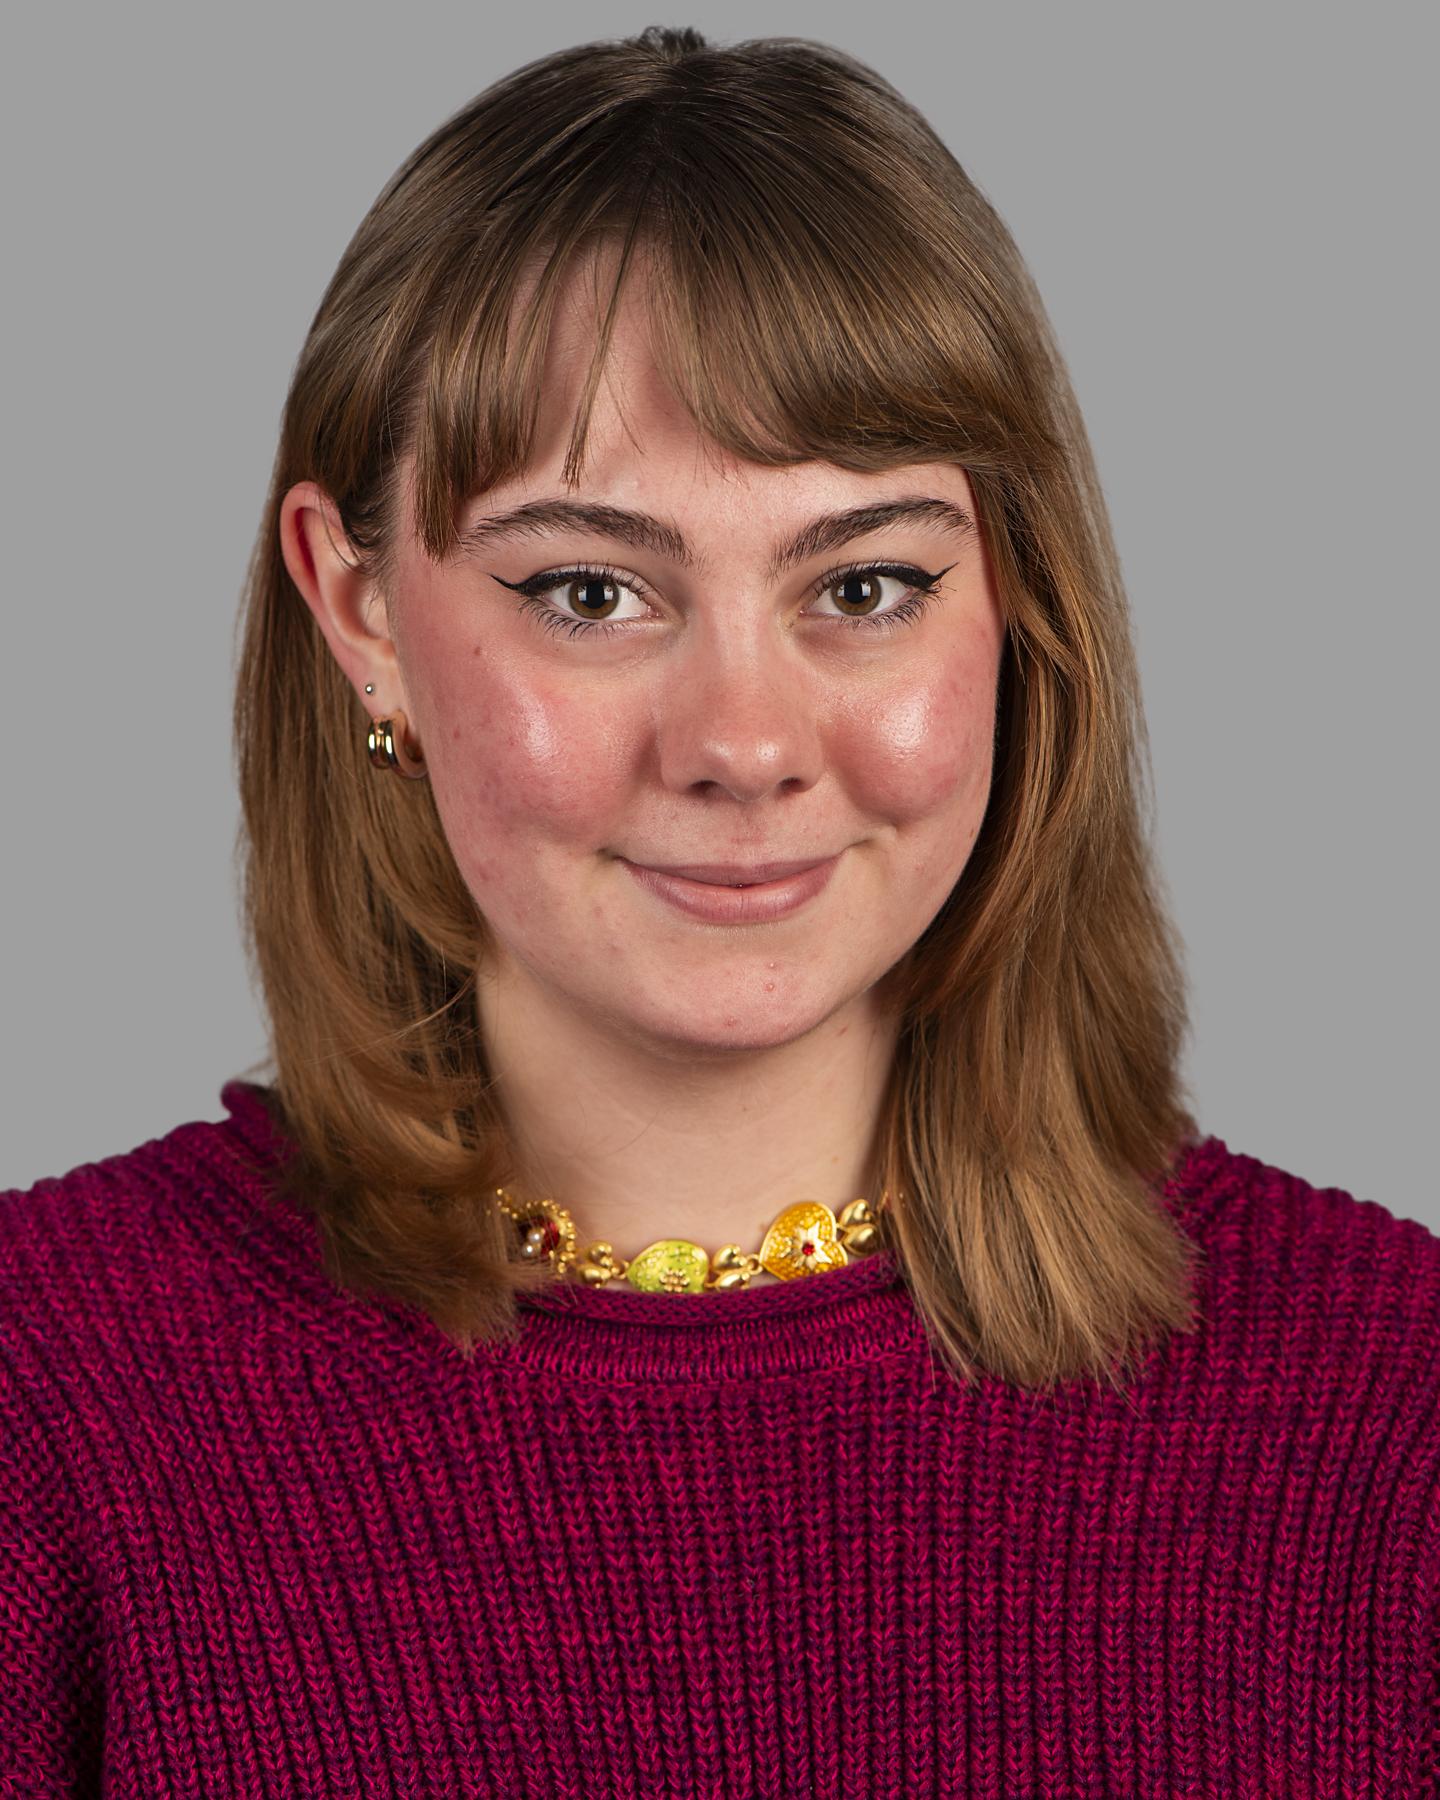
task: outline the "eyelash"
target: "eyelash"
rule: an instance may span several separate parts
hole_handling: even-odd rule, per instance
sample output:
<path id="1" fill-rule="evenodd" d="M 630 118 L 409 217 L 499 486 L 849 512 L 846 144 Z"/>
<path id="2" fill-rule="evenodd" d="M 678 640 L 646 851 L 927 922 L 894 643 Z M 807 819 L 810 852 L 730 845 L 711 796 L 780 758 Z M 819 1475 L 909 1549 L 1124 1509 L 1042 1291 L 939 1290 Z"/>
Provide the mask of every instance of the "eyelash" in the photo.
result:
<path id="1" fill-rule="evenodd" d="M 571 636 L 597 631 L 611 635 L 623 634 L 639 621 L 589 620 L 567 616 L 540 598 L 545 593 L 575 579 L 609 579 L 646 599 L 648 590 L 644 584 L 608 566 L 584 564 L 540 573 L 520 583 L 500 582 L 521 596 L 520 610 L 532 612 L 543 629 Z M 812 598 L 853 575 L 869 574 L 904 579 L 912 589 L 910 597 L 886 613 L 855 617 L 836 616 L 836 624 L 863 630 L 879 630 L 913 622 L 932 603 L 938 592 L 938 583 L 948 569 L 932 575 L 911 565 L 855 563 L 830 571 L 813 586 Z"/>

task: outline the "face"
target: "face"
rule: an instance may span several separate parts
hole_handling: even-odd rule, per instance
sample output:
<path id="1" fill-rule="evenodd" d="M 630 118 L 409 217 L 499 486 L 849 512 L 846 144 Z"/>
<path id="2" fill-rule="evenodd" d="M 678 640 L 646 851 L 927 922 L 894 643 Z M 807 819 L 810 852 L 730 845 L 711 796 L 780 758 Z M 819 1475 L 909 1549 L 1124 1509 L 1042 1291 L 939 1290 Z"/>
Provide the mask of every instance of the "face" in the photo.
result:
<path id="1" fill-rule="evenodd" d="M 647 352 L 640 301 L 627 295 L 594 413 L 581 487 L 566 490 L 559 471 L 595 321 L 580 281 L 549 346 L 537 456 L 524 477 L 478 496 L 460 519 L 476 540 L 440 565 L 427 559 L 409 530 L 386 612 L 394 655 L 367 710 L 401 707 L 426 758 L 440 817 L 461 873 L 493 934 L 502 978 L 659 1054 L 690 1057 L 780 1045 L 874 1004 L 874 986 L 914 943 L 960 879 L 987 807 L 1004 620 L 979 532 L 966 474 L 947 463 L 860 474 L 822 463 L 773 469 L 737 462 L 700 434 L 662 385 Z M 745 890 L 647 880 L 636 868 L 740 864 L 732 882 L 761 864 L 827 861 L 797 905 L 772 884 Z M 595 520 L 481 537 L 480 521 L 551 499 L 647 514 L 665 528 L 644 541 Z M 804 538 L 825 517 L 902 500 L 929 504 L 819 540 Z M 358 687 L 376 675 L 351 657 L 346 666 Z"/>

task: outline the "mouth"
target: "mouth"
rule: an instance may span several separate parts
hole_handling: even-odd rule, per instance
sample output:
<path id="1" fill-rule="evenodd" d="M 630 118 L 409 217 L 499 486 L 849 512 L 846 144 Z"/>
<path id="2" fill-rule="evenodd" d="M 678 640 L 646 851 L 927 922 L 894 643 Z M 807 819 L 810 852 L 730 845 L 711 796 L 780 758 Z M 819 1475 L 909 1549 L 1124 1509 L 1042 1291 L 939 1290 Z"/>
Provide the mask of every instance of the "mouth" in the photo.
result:
<path id="1" fill-rule="evenodd" d="M 684 865 L 663 869 L 618 859 L 642 888 L 671 908 L 695 920 L 719 926 L 762 925 L 787 917 L 810 903 L 825 890 L 842 856 L 838 853 L 830 858 L 746 865 L 724 864 Z"/>
<path id="2" fill-rule="evenodd" d="M 827 857 L 814 857 L 799 860 L 758 863 L 749 865 L 731 864 L 708 864 L 666 865 L 632 862 L 632 866 L 655 873 L 718 886 L 737 888 L 760 885 L 804 873 L 834 859 Z"/>

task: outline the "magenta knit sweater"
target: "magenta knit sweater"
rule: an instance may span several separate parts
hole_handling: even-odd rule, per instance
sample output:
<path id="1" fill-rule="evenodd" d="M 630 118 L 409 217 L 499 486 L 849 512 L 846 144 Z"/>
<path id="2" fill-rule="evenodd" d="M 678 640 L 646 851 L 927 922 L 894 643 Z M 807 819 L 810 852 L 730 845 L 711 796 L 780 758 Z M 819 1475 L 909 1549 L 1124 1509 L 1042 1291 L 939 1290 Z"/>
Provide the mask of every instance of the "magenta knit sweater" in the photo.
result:
<path id="1" fill-rule="evenodd" d="M 1440 1236 L 1337 1189 L 1318 1190 L 1211 1137 L 1191 1148 L 1159 1198 L 1206 1251 L 1202 1332 L 1157 1347 L 1123 1399 L 1089 1382 L 1040 1399 L 990 1378 L 967 1391 L 934 1359 L 892 1253 L 750 1292 L 677 1297 L 578 1288 L 521 1302 L 519 1335 L 467 1363 L 418 1311 L 337 1292 L 319 1269 L 313 1221 L 269 1196 L 263 1171 L 282 1148 L 251 1085 L 226 1084 L 227 1120 L 190 1122 L 137 1149 L 0 1197 L 0 1795 L 15 1796 L 657 1797 L 966 1796 L 968 1800 L 1290 1800 L 1435 1794 L 1440 1671 Z"/>

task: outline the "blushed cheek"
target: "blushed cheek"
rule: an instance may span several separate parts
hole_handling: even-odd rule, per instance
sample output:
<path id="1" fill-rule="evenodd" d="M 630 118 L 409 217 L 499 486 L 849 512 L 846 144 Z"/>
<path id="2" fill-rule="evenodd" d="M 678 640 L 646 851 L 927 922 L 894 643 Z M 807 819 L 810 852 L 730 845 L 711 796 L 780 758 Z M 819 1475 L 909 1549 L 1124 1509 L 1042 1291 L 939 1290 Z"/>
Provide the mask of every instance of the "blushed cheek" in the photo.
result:
<path id="1" fill-rule="evenodd" d="M 431 759 L 436 801 L 453 847 L 466 851 L 471 872 L 481 876 L 490 851 L 525 857 L 541 842 L 594 849 L 622 803 L 633 755 L 622 718 L 574 693 L 535 681 L 497 680 L 473 664 L 458 671 L 464 682 L 443 675 L 433 688 L 433 715 L 446 721 L 439 754 Z"/>
<path id="2" fill-rule="evenodd" d="M 996 674 L 993 662 L 977 658 L 940 666 L 923 676 L 886 684 L 851 714 L 843 727 L 848 786 L 864 810 L 903 829 L 930 820 L 963 825 L 972 811 L 977 828 L 989 791 L 992 768 Z"/>

